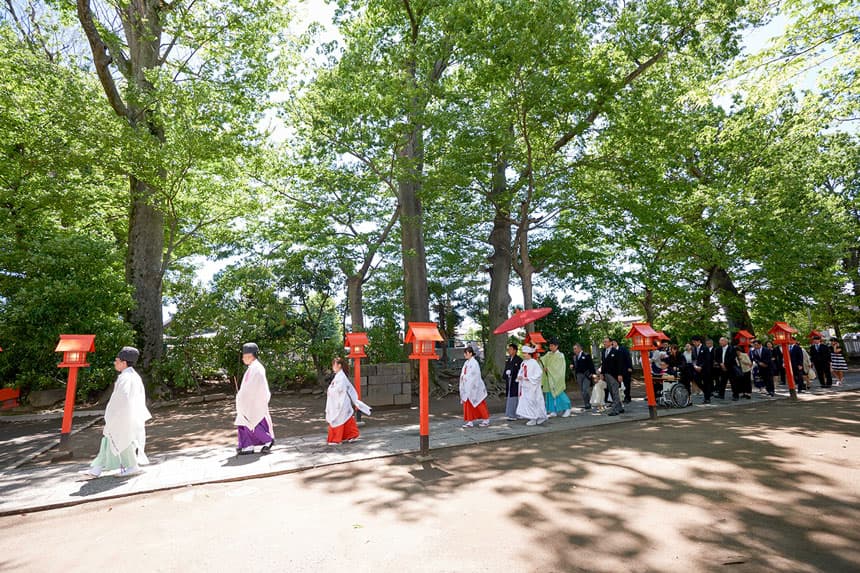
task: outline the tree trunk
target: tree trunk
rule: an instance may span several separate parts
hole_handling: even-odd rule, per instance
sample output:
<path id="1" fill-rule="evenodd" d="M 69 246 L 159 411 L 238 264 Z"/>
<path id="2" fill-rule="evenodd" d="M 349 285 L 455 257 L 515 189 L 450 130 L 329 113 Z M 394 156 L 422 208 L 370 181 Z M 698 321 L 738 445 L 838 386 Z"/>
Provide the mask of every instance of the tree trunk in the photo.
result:
<path id="1" fill-rule="evenodd" d="M 406 321 L 429 321 L 429 294 L 427 280 L 426 255 L 423 237 L 423 207 L 419 197 L 420 183 L 415 180 L 402 180 L 397 183 L 401 209 L 401 251 L 404 276 L 405 310 Z M 413 138 L 421 136 L 413 133 Z M 407 158 L 415 155 L 403 155 Z"/>
<path id="2" fill-rule="evenodd" d="M 727 271 L 721 267 L 713 267 L 709 274 L 709 286 L 716 296 L 726 316 L 730 333 L 736 332 L 742 328 L 753 332 L 745 297 L 739 293 Z"/>
<path id="3" fill-rule="evenodd" d="M 128 46 L 128 56 L 121 50 L 114 50 L 103 40 L 88 0 L 77 0 L 77 15 L 91 48 L 95 68 L 109 103 L 114 111 L 133 128 L 144 127 L 151 137 L 151 142 L 158 146 L 165 142 L 164 130 L 152 116 L 148 106 L 159 98 L 151 97 L 154 87 L 147 77 L 147 72 L 161 65 L 160 54 L 162 31 L 161 12 L 165 5 L 161 0 L 140 0 L 129 3 L 120 3 L 117 7 L 117 15 L 121 21 Z M 155 384 L 153 365 L 161 358 L 163 349 L 162 294 L 163 273 L 168 263 L 164 249 L 164 216 L 158 207 L 157 190 L 151 183 L 129 176 L 130 195 L 128 251 L 126 261 L 126 277 L 133 289 L 134 308 L 130 310 L 128 318 L 135 331 L 136 342 L 141 353 L 140 372 L 150 386 Z M 127 82 L 125 101 L 114 79 L 114 69 L 122 74 Z"/>
<path id="4" fill-rule="evenodd" d="M 645 317 L 645 321 L 649 324 L 654 325 L 655 315 L 653 305 L 653 291 L 648 287 L 646 287 L 644 292 L 643 297 L 640 301 Z"/>
<path id="5" fill-rule="evenodd" d="M 529 253 L 528 230 L 529 221 L 528 217 L 527 206 L 524 202 L 517 234 L 517 242 L 518 260 L 514 261 L 513 267 L 521 281 L 523 296 L 523 306 L 525 310 L 533 308 L 533 276 L 537 269 L 531 263 Z M 534 324 L 532 323 L 525 327 L 528 332 L 534 332 Z"/>
<path id="6" fill-rule="evenodd" d="M 363 298 L 362 289 L 364 281 L 364 277 L 356 275 L 347 276 L 347 297 L 350 314 L 352 332 L 361 332 L 365 331 L 363 316 Z"/>
<path id="7" fill-rule="evenodd" d="M 505 359 L 508 337 L 508 333 L 493 334 L 494 330 L 508 318 L 511 301 L 509 290 L 512 264 L 512 252 L 511 243 L 512 239 L 509 202 L 507 195 L 507 182 L 505 174 L 507 167 L 506 161 L 500 159 L 494 166 L 491 202 L 495 209 L 493 228 L 489 237 L 489 244 L 494 250 L 489 259 L 489 267 L 490 283 L 488 299 L 489 333 L 484 370 L 485 375 L 493 375 L 500 379 L 500 371 Z"/>
<path id="8" fill-rule="evenodd" d="M 152 191 L 142 182 L 131 177 L 132 208 L 129 222 L 128 245 L 126 264 L 126 279 L 133 289 L 134 307 L 129 311 L 128 319 L 135 332 L 135 341 L 140 351 L 139 370 L 146 380 L 152 383 L 156 382 L 151 375 L 153 366 L 163 356 L 162 283 L 162 264 L 164 233 L 164 225 L 163 214 L 151 205 L 149 201 Z"/>

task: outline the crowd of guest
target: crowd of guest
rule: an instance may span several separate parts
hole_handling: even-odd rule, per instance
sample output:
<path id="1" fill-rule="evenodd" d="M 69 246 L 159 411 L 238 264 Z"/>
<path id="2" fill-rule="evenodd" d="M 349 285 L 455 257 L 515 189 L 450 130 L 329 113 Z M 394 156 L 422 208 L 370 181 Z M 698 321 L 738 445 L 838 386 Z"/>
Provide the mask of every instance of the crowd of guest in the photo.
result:
<path id="1" fill-rule="evenodd" d="M 779 384 L 786 385 L 786 368 L 790 368 L 798 391 L 804 393 L 815 379 L 823 389 L 832 387 L 835 376 L 837 385 L 841 385 L 847 365 L 840 342 L 835 338 L 824 344 L 820 335 L 814 335 L 808 349 L 801 346 L 795 339 L 788 345 L 788 356 L 783 356 L 782 347 L 774 345 L 772 341 L 753 338 L 747 346 L 731 345 L 726 337 L 719 338 L 716 346 L 711 338 L 694 336 L 681 352 L 679 345 L 664 340 L 661 347 L 651 352 L 650 357 L 652 375 L 661 380 L 676 379 L 694 394 L 701 395 L 703 403 L 708 404 L 713 398 L 726 399 L 727 389 L 733 401 L 749 399 L 754 391 L 771 396 L 775 395 L 775 378 L 779 377 Z"/>

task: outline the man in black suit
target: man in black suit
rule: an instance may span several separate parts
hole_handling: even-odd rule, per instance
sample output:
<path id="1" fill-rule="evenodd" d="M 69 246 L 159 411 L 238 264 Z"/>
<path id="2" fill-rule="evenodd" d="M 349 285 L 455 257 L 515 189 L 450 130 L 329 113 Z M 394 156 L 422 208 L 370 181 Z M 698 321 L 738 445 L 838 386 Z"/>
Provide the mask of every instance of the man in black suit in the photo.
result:
<path id="1" fill-rule="evenodd" d="M 702 336 L 694 336 L 692 339 L 693 348 L 692 353 L 692 359 L 694 374 L 694 379 L 697 384 L 703 391 L 703 404 L 710 404 L 713 391 L 713 379 L 712 375 L 713 363 L 712 349 L 702 343 Z"/>
<path id="2" fill-rule="evenodd" d="M 772 352 L 769 348 L 763 346 L 760 340 L 754 341 L 754 347 L 750 354 L 753 364 L 758 367 L 758 373 L 764 384 L 767 394 L 772 397 L 775 395 L 774 382 L 774 366 Z"/>
<path id="3" fill-rule="evenodd" d="M 805 392 L 806 388 L 804 379 L 803 350 L 797 342 L 796 340 L 792 339 L 789 349 L 789 360 L 798 392 Z"/>
<path id="4" fill-rule="evenodd" d="M 619 381 L 623 373 L 624 368 L 621 354 L 617 348 L 612 346 L 612 339 L 606 338 L 603 340 L 604 347 L 601 353 L 601 364 L 600 371 L 603 375 L 610 393 L 612 400 L 612 406 L 608 415 L 613 416 L 618 415 L 624 412 L 624 408 L 619 396 Z"/>
<path id="5" fill-rule="evenodd" d="M 576 343 L 573 348 L 573 363 L 571 367 L 574 371 L 576 379 L 580 386 L 582 396 L 584 405 L 583 410 L 591 410 L 590 400 L 591 386 L 592 377 L 596 372 L 595 367 L 591 356 L 584 352 L 581 344 Z"/>
<path id="6" fill-rule="evenodd" d="M 821 336 L 815 335 L 812 340 L 812 344 L 809 350 L 810 359 L 816 371 L 820 385 L 824 388 L 832 387 L 831 356 L 831 350 L 827 345 L 821 344 Z"/>
<path id="7" fill-rule="evenodd" d="M 503 371 L 503 377 L 506 383 L 506 420 L 513 421 L 518 419 L 516 412 L 519 394 L 519 386 L 517 378 L 519 370 L 523 360 L 518 354 L 518 346 L 512 343 L 507 346 L 507 356 Z"/>
<path id="8" fill-rule="evenodd" d="M 717 378 L 716 393 L 718 398 L 725 399 L 725 392 L 727 384 L 730 384 L 732 393 L 732 401 L 739 401 L 739 387 L 738 374 L 739 366 L 735 349 L 729 344 L 727 337 L 721 337 L 719 341 L 719 347 L 715 350 L 714 357 L 714 363 L 717 374 Z"/>

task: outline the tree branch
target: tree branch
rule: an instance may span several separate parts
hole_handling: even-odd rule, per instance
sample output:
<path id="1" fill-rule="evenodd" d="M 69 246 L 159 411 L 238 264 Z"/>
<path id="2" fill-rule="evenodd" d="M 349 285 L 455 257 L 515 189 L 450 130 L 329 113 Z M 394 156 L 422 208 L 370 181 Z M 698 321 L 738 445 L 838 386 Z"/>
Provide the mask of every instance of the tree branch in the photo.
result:
<path id="1" fill-rule="evenodd" d="M 120 117 L 129 118 L 129 112 L 118 90 L 110 69 L 113 59 L 108 47 L 99 34 L 94 22 L 89 0 L 77 0 L 77 8 L 78 18 L 86 35 L 90 45 L 97 74 L 104 89 L 110 105 Z"/>

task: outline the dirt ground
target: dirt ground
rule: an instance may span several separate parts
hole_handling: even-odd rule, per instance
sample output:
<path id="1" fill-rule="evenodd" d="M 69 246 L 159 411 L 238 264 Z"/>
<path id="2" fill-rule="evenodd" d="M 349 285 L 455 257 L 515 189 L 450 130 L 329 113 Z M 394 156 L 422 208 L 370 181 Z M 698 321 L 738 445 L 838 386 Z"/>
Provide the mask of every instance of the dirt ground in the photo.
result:
<path id="1" fill-rule="evenodd" d="M 422 464 L 407 455 L 356 462 L 268 478 L 185 488 L 0 519 L 0 571 L 213 571 L 536 572 L 661 572 L 758 571 L 794 573 L 860 571 L 860 392 L 844 392 L 829 396 L 808 396 L 796 403 L 783 400 L 662 418 L 656 422 L 630 422 L 437 451 L 433 462 Z M 230 441 L 229 417 L 212 411 Z"/>

